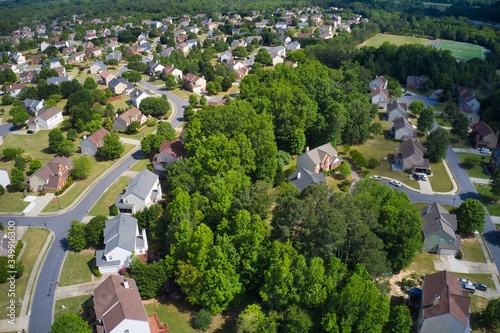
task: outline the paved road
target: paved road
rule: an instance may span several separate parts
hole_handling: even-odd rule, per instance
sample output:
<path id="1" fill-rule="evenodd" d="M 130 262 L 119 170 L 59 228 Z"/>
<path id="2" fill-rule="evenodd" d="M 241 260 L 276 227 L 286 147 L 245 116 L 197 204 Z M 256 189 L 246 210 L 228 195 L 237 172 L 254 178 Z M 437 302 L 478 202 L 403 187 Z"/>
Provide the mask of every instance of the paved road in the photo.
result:
<path id="1" fill-rule="evenodd" d="M 174 105 L 174 110 L 175 114 L 171 120 L 171 125 L 175 128 L 183 121 L 184 117 L 183 112 L 184 114 L 184 108 L 188 105 L 188 101 L 181 98 L 167 91 L 161 90 L 159 88 L 152 84 L 143 80 L 140 80 L 139 84 L 152 91 L 158 94 L 165 95 Z"/>
<path id="2" fill-rule="evenodd" d="M 0 136 L 2 136 L 11 132 L 15 130 L 17 128 L 11 124 L 3 124 L 1 125 L 0 126 Z"/>

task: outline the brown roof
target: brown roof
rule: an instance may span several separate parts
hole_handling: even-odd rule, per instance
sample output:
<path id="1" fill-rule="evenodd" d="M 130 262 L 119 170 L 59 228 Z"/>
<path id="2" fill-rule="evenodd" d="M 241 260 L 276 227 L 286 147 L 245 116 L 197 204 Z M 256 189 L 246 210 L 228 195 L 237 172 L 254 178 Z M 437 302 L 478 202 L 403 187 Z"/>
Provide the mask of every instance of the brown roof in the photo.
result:
<path id="1" fill-rule="evenodd" d="M 389 93 L 387 89 L 380 87 L 379 87 L 372 89 L 371 94 L 372 98 L 380 93 L 385 96 L 388 97 L 389 95 Z"/>
<path id="2" fill-rule="evenodd" d="M 98 131 L 87 137 L 87 141 L 88 140 L 97 146 L 102 146 L 102 144 L 104 137 L 111 133 L 107 130 L 108 129 L 102 128 L 98 130 Z"/>
<path id="3" fill-rule="evenodd" d="M 119 118 L 123 119 L 126 123 L 128 123 L 133 120 L 138 120 L 140 115 L 142 115 L 141 111 L 138 108 L 134 107 L 119 115 Z"/>
<path id="4" fill-rule="evenodd" d="M 43 166 L 23 182 L 24 185 L 28 185 L 30 179 L 36 176 L 43 180 L 47 182 L 46 188 L 58 190 L 59 186 L 57 185 L 62 185 L 61 181 L 69 175 L 69 172 L 73 166 L 73 163 L 69 159 L 65 157 L 58 156 Z"/>
<path id="5" fill-rule="evenodd" d="M 125 287 L 125 278 L 120 276 L 111 275 L 102 282 L 99 286 L 94 289 L 94 307 L 97 320 L 102 319 L 103 325 L 109 333 L 125 319 L 128 319 L 148 322 L 148 318 L 140 297 L 139 292 L 134 279 L 126 278 L 129 288 Z"/>
<path id="6" fill-rule="evenodd" d="M 56 107 L 50 107 L 52 108 L 41 110 L 39 111 L 37 117 L 47 120 L 59 113 L 62 113 L 62 110 L 61 110 Z"/>
<path id="7" fill-rule="evenodd" d="M 159 151 L 161 153 L 165 153 L 165 152 L 177 158 L 185 157 L 186 151 L 180 137 L 177 137 L 177 138 L 171 141 L 163 141 L 161 144 Z"/>
<path id="8" fill-rule="evenodd" d="M 463 325 L 468 326 L 468 321 L 470 305 L 470 299 L 467 291 L 463 291 L 461 287 L 460 282 L 447 271 L 441 271 L 424 277 L 423 296 L 423 314 L 424 320 L 427 319 L 443 315 L 450 314 L 463 324 Z M 440 297 L 437 305 L 433 305 L 436 297 Z"/>
<path id="9" fill-rule="evenodd" d="M 484 137 L 490 134 L 495 134 L 495 132 L 490 128 L 488 124 L 483 121 L 480 121 L 478 122 L 472 126 L 473 131 L 478 134 Z"/>
<path id="10" fill-rule="evenodd" d="M 423 147 L 421 142 L 411 140 L 407 140 L 400 143 L 399 149 L 399 153 L 402 154 L 404 159 L 409 159 L 411 165 L 416 166 L 429 167 L 429 159 L 424 159 L 423 154 Z"/>
<path id="11" fill-rule="evenodd" d="M 23 83 L 18 83 L 20 84 L 16 84 L 6 85 L 5 87 L 5 91 L 8 92 L 23 89 L 26 85 Z"/>
<path id="12" fill-rule="evenodd" d="M 173 65 L 171 66 L 165 66 L 163 70 L 163 71 L 165 74 L 169 74 L 173 72 L 175 70 L 176 70 L 175 66 Z"/>
<path id="13" fill-rule="evenodd" d="M 184 78 L 185 82 L 186 81 L 195 83 L 201 78 L 193 74 L 189 73 L 185 75 Z"/>

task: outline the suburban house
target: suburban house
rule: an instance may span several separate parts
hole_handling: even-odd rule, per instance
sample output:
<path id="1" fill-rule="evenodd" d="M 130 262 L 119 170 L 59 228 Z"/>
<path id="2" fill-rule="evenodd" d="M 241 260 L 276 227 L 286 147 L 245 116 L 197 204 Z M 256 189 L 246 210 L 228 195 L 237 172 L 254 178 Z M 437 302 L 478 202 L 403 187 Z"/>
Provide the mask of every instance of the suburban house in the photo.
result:
<path id="1" fill-rule="evenodd" d="M 100 284 L 93 291 L 93 300 L 97 323 L 96 328 L 97 333 L 122 333 L 127 332 L 131 333 L 136 332 L 152 333 L 149 326 L 149 319 L 143 306 L 137 286 L 134 279 L 114 275 L 110 275 Z"/>
<path id="2" fill-rule="evenodd" d="M 421 215 L 424 222 L 423 231 L 424 241 L 423 250 L 430 253 L 434 253 L 442 255 L 456 255 L 461 248 L 461 239 L 460 235 L 456 234 L 457 226 L 456 214 L 451 214 L 438 203 L 431 203 L 421 209 Z"/>
<path id="3" fill-rule="evenodd" d="M 56 107 L 51 107 L 51 108 L 38 111 L 35 117 L 30 117 L 27 123 L 29 128 L 30 129 L 35 131 L 41 129 L 47 130 L 52 129 L 58 125 L 63 121 L 62 111 Z"/>
<path id="4" fill-rule="evenodd" d="M 422 90 L 426 88 L 425 84 L 429 79 L 428 77 L 421 75 L 423 76 L 407 76 L 406 83 L 406 89 L 413 89 Z"/>
<path id="5" fill-rule="evenodd" d="M 378 103 L 383 102 L 387 103 L 389 100 L 389 93 L 387 89 L 386 88 L 378 87 L 371 90 L 371 103 L 374 104 L 380 104 Z"/>
<path id="6" fill-rule="evenodd" d="M 44 108 L 44 102 L 43 100 L 39 101 L 40 100 L 35 100 L 28 98 L 26 98 L 23 102 L 23 106 L 26 110 L 26 111 L 35 115 L 36 116 L 38 112 Z"/>
<path id="7" fill-rule="evenodd" d="M 59 77 L 51 77 L 47 79 L 47 84 L 53 84 L 58 85 L 64 82 L 70 81 L 68 76 L 61 76 Z"/>
<path id="8" fill-rule="evenodd" d="M 162 70 L 161 78 L 164 79 L 170 74 L 174 75 L 177 78 L 181 80 L 183 79 L 183 75 L 181 70 L 178 69 L 173 65 L 169 66 L 164 67 L 163 72 Z"/>
<path id="9" fill-rule="evenodd" d="M 118 131 L 123 130 L 121 131 L 126 131 L 131 122 L 135 121 L 139 122 L 140 125 L 143 125 L 147 118 L 139 109 L 134 107 L 121 114 L 117 116 L 113 119 L 113 126 L 114 130 Z"/>
<path id="10" fill-rule="evenodd" d="M 95 46 L 92 47 L 85 50 L 85 54 L 87 58 L 96 58 L 101 56 L 102 55 L 102 51 L 99 47 Z"/>
<path id="11" fill-rule="evenodd" d="M 130 92 L 135 88 L 133 84 L 128 82 L 125 78 L 113 78 L 108 84 L 109 89 L 115 94 L 117 95 L 121 95 L 121 94 Z"/>
<path id="12" fill-rule="evenodd" d="M 297 158 L 297 169 L 304 168 L 315 174 L 317 174 L 324 170 L 332 170 L 336 168 L 341 164 L 342 160 L 337 157 L 337 152 L 330 143 L 328 143 L 311 150 L 306 146 L 306 152 Z"/>
<path id="13" fill-rule="evenodd" d="M 165 165 L 169 166 L 176 161 L 184 157 L 186 153 L 186 151 L 180 137 L 179 137 L 171 141 L 163 141 L 159 149 L 159 153 L 155 154 L 152 160 L 152 163 L 154 170 L 161 171 L 165 171 Z"/>
<path id="14" fill-rule="evenodd" d="M 469 292 L 462 290 L 461 282 L 448 271 L 442 271 L 425 276 L 423 284 L 423 292 L 417 324 L 417 333 L 433 333 L 437 332 L 458 333 L 463 333 L 470 332 L 470 301 Z"/>
<path id="15" fill-rule="evenodd" d="M 95 156 L 100 148 L 104 145 L 104 137 L 111 133 L 106 129 L 101 127 L 101 129 L 87 137 L 88 136 L 83 136 L 83 140 L 80 144 L 81 153 L 84 155 Z"/>
<path id="16" fill-rule="evenodd" d="M 430 169 L 430 165 L 429 160 L 423 157 L 423 147 L 421 142 L 411 140 L 407 140 L 400 143 L 399 147 L 395 156 L 395 161 L 396 167 L 404 171 L 409 170 L 413 172 L 426 172 Z"/>
<path id="17" fill-rule="evenodd" d="M 387 89 L 388 80 L 383 76 L 376 76 L 369 84 L 370 91 L 376 88 L 382 88 Z"/>
<path id="18" fill-rule="evenodd" d="M 111 219 L 106 221 L 104 231 L 103 229 L 105 249 L 96 250 L 96 265 L 99 269 L 101 273 L 116 273 L 121 268 L 129 267 L 133 255 L 139 256 L 143 259 L 147 259 L 148 242 L 145 230 L 139 231 L 137 219 L 128 214 L 121 213 Z"/>
<path id="19" fill-rule="evenodd" d="M 10 180 L 8 172 L 5 170 L 1 170 L 0 168 L 0 185 L 4 187 L 5 188 L 10 185 Z"/>
<path id="20" fill-rule="evenodd" d="M 105 60 L 108 61 L 114 59 L 120 62 L 122 58 L 122 52 L 121 52 L 117 50 L 106 55 Z"/>
<path id="21" fill-rule="evenodd" d="M 327 182 L 323 173 L 314 173 L 303 167 L 297 167 L 297 171 L 292 174 L 288 179 L 292 183 L 293 183 L 298 190 L 301 191 L 308 186 L 316 184 L 322 182 Z"/>
<path id="22" fill-rule="evenodd" d="M 482 147 L 486 147 L 492 149 L 497 148 L 498 136 L 498 131 L 496 134 L 490 127 L 490 126 L 483 121 L 480 121 L 472 126 L 472 131 L 470 136 L 473 146 Z"/>
<path id="23" fill-rule="evenodd" d="M 155 61 L 154 61 L 147 63 L 147 73 L 151 76 L 155 75 L 157 72 L 161 74 L 162 72 L 165 67 L 159 63 Z"/>
<path id="24" fill-rule="evenodd" d="M 480 121 L 480 117 L 479 114 L 474 111 L 470 106 L 466 104 L 463 104 L 459 106 L 459 112 L 464 112 L 467 117 L 469 121 L 469 125 L 471 126 L 475 124 Z"/>
<path id="25" fill-rule="evenodd" d="M 107 86 L 110 82 L 112 80 L 117 78 L 116 75 L 111 73 L 106 70 L 100 73 L 99 79 L 100 83 Z"/>
<path id="26" fill-rule="evenodd" d="M 27 84 L 21 83 L 17 84 L 13 84 L 4 86 L 5 90 L 5 92 L 13 97 L 17 97 L 23 88 L 27 86 L 25 85 Z"/>
<path id="27" fill-rule="evenodd" d="M 299 42 L 298 41 L 294 41 L 290 43 L 286 46 L 286 50 L 291 52 L 294 51 L 299 50 L 301 46 Z"/>
<path id="28" fill-rule="evenodd" d="M 466 88 L 458 85 L 454 85 L 454 92 L 457 102 L 459 108 L 462 104 L 466 104 L 471 107 L 474 112 L 479 113 L 480 106 L 480 102 L 475 98 L 474 94 L 475 93 L 468 88 Z"/>
<path id="29" fill-rule="evenodd" d="M 82 62 L 84 61 L 86 57 L 85 52 L 81 51 L 79 52 L 77 52 L 69 56 L 68 60 L 68 64 L 72 64 L 78 62 Z"/>
<path id="30" fill-rule="evenodd" d="M 89 68 L 91 74 L 98 74 L 102 72 L 107 70 L 107 66 L 101 61 L 96 61 L 90 65 Z"/>
<path id="31" fill-rule="evenodd" d="M 140 46 L 136 44 L 133 45 L 129 47 L 125 50 L 126 55 L 134 55 L 141 54 L 142 52 L 142 50 Z"/>
<path id="32" fill-rule="evenodd" d="M 148 170 L 145 170 L 138 174 L 137 174 L 135 178 L 129 180 L 127 188 L 124 194 L 118 194 L 116 201 L 116 206 L 120 212 L 128 213 L 132 214 L 161 201 L 162 195 L 162 191 L 158 176 Z"/>
<path id="33" fill-rule="evenodd" d="M 269 54 L 271 55 L 272 65 L 275 66 L 278 64 L 283 63 L 284 61 L 284 59 L 280 56 L 278 54 L 272 53 L 273 54 Z"/>
<path id="34" fill-rule="evenodd" d="M 33 70 L 34 71 L 28 71 L 20 73 L 19 78 L 19 82 L 22 83 L 37 83 L 38 79 L 38 75 L 37 71 Z"/>
<path id="35" fill-rule="evenodd" d="M 393 125 L 392 125 L 390 133 L 396 141 L 397 140 L 409 140 L 407 139 L 413 140 L 417 138 L 417 132 L 413 127 L 413 126 L 409 120 L 405 117 L 399 117 L 393 121 Z"/>
<path id="36" fill-rule="evenodd" d="M 408 117 L 407 112 L 407 105 L 403 103 L 399 103 L 397 100 L 393 100 L 387 104 L 386 114 L 387 118 L 387 120 L 392 122 L 398 118 L 404 117 Z"/>
<path id="37" fill-rule="evenodd" d="M 73 163 L 68 158 L 57 156 L 26 179 L 22 184 L 28 187 L 31 192 L 38 192 L 45 191 L 49 193 L 54 193 L 57 191 L 61 190 L 66 183 L 70 174 L 71 169 L 73 168 Z"/>
<path id="38" fill-rule="evenodd" d="M 141 101 L 146 98 L 151 97 L 151 96 L 149 93 L 138 88 L 135 88 L 130 94 L 130 101 L 135 107 L 139 108 L 140 106 Z"/>
<path id="39" fill-rule="evenodd" d="M 188 90 L 195 93 L 200 93 L 206 89 L 206 80 L 193 74 L 189 73 L 184 76 L 184 87 Z"/>

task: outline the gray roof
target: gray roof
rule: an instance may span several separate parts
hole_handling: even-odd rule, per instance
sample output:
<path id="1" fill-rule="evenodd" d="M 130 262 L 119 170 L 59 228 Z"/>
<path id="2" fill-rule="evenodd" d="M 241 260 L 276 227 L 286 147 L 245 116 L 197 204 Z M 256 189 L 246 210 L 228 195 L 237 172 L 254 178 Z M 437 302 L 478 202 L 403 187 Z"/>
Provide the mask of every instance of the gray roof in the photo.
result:
<path id="1" fill-rule="evenodd" d="M 61 77 L 52 77 L 47 79 L 47 84 L 58 84 L 64 82 L 69 81 L 69 77 L 67 76 L 63 76 Z"/>
<path id="2" fill-rule="evenodd" d="M 424 221 L 423 232 L 425 237 L 431 236 L 433 234 L 442 230 L 449 234 L 452 238 L 456 239 L 455 232 L 457 228 L 457 224 L 456 215 L 450 213 L 440 205 L 437 203 L 431 203 L 421 209 L 422 217 Z"/>
<path id="3" fill-rule="evenodd" d="M 391 102 L 387 104 L 387 112 L 390 112 L 396 109 L 398 109 L 402 111 L 407 112 L 407 105 L 404 103 L 400 103 L 396 100 L 392 100 Z"/>
<path id="4" fill-rule="evenodd" d="M 117 260 L 107 261 L 105 257 L 105 249 L 99 249 L 101 250 L 96 250 L 96 266 L 98 267 L 113 266 L 117 266 L 120 264 L 120 260 Z"/>
<path id="5" fill-rule="evenodd" d="M 107 67 L 102 61 L 98 60 L 96 61 L 89 66 L 98 66 L 100 69 L 105 70 L 107 69 Z"/>
<path id="6" fill-rule="evenodd" d="M 304 168 L 298 168 L 298 170 L 289 177 L 289 181 L 291 182 L 301 191 L 308 186 L 322 182 L 327 182 L 322 172 L 315 174 L 308 170 Z"/>
<path id="7" fill-rule="evenodd" d="M 393 123 L 394 129 L 394 130 L 398 130 L 402 128 L 406 127 L 411 130 L 413 130 L 413 126 L 412 125 L 407 118 L 403 117 L 402 117 L 395 119 Z"/>
<path id="8" fill-rule="evenodd" d="M 136 247 L 136 242 L 137 220 L 130 215 L 126 214 L 120 214 L 110 220 L 106 221 L 104 231 L 104 239 L 105 247 L 104 254 L 106 255 L 117 247 L 133 252 Z"/>
<path id="9" fill-rule="evenodd" d="M 332 157 L 337 156 L 337 152 L 330 143 L 326 144 L 322 145 L 303 154 L 303 155 L 307 155 L 314 163 L 315 164 L 320 164 L 323 160 L 326 154 Z"/>
<path id="10" fill-rule="evenodd" d="M 133 195 L 145 200 L 153 187 L 158 180 L 158 177 L 159 176 L 148 170 L 145 170 L 140 173 L 136 175 L 133 179 L 129 180 L 127 188 L 123 198 L 125 198 L 129 195 Z"/>

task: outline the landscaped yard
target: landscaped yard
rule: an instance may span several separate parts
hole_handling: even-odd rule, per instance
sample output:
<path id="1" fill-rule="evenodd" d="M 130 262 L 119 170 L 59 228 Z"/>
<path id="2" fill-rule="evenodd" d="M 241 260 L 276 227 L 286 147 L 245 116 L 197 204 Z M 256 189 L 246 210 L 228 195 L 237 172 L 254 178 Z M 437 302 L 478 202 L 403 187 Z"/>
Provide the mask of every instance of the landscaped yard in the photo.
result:
<path id="1" fill-rule="evenodd" d="M 94 167 L 90 175 L 87 179 L 80 181 L 76 182 L 64 193 L 57 199 L 55 198 L 46 206 L 43 212 L 53 212 L 58 211 L 63 208 L 67 207 L 74 203 L 77 197 L 97 178 L 102 176 L 104 172 L 110 168 L 118 160 L 106 161 L 100 161 L 98 162 L 94 160 Z M 125 143 L 125 151 L 122 156 L 126 154 L 136 146 Z"/>
<path id="2" fill-rule="evenodd" d="M 497 201 L 496 200 L 492 194 L 489 185 L 478 184 L 474 184 L 475 187 L 477 191 L 481 197 L 484 204 L 485 204 L 488 211 L 490 215 L 496 216 L 500 216 L 500 204 L 495 202 Z"/>
<path id="3" fill-rule="evenodd" d="M 113 183 L 94 205 L 90 211 L 88 215 L 95 216 L 100 215 L 107 216 L 111 215 L 110 209 L 114 205 L 116 200 L 116 196 L 121 193 L 127 186 L 128 180 L 131 178 L 123 176 L 119 177 L 117 181 Z"/>
<path id="4" fill-rule="evenodd" d="M 430 181 L 433 191 L 438 192 L 448 192 L 453 190 L 453 185 L 450 178 L 448 173 L 445 168 L 442 161 L 441 163 L 431 163 L 432 176 L 428 177 L 429 182 Z"/>
<path id="5" fill-rule="evenodd" d="M 25 247 L 22 256 L 19 260 L 23 263 L 25 270 L 23 276 L 16 281 L 16 300 L 25 296 L 26 289 L 29 278 L 32 273 L 33 267 L 38 257 L 41 253 L 42 248 L 46 241 L 49 234 L 47 229 L 31 227 L 27 230 L 21 239 L 25 242 Z M 7 297 L 9 286 L 8 282 L 0 285 L 0 303 L 0 308 L 6 309 L 10 301 L 10 297 Z M 16 306 L 16 316 L 18 316 L 21 309 L 21 305 Z"/>
<path id="6" fill-rule="evenodd" d="M 487 161 L 490 159 L 485 155 L 481 155 L 466 153 L 456 153 L 456 154 L 460 161 L 462 166 L 465 170 L 468 176 L 478 178 L 489 179 L 490 177 L 486 172 L 483 166 L 483 161 Z"/>
<path id="7" fill-rule="evenodd" d="M 486 259 L 480 245 L 477 237 L 481 236 L 475 236 L 467 238 L 461 238 L 461 244 L 464 256 L 463 260 L 469 261 L 486 263 Z"/>
<path id="8" fill-rule="evenodd" d="M 55 304 L 55 309 L 54 318 L 56 319 L 59 315 L 69 313 L 74 313 L 79 314 L 83 308 L 93 307 L 93 295 L 89 294 L 88 295 L 84 295 L 57 300 Z M 64 309 L 61 307 L 64 306 Z"/>
<path id="9" fill-rule="evenodd" d="M 59 286 L 65 286 L 84 283 L 91 282 L 91 272 L 94 267 L 94 263 L 95 251 L 92 249 L 86 249 L 79 252 L 69 251 L 66 256 L 61 274 L 59 281 Z"/>

